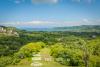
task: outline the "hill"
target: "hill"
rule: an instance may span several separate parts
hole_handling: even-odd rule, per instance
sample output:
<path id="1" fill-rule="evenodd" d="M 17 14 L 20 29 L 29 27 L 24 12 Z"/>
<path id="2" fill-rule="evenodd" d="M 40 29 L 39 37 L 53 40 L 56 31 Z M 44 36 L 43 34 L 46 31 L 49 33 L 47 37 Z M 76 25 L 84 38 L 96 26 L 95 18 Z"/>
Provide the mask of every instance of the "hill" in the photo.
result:
<path id="1" fill-rule="evenodd" d="M 80 26 L 72 26 L 60 27 L 46 28 L 24 28 L 25 30 L 30 31 L 63 31 L 76 32 L 100 32 L 100 25 L 82 25 Z"/>
<path id="2" fill-rule="evenodd" d="M 100 25 L 82 25 L 80 26 L 76 26 L 64 27 L 57 27 L 53 28 L 53 30 L 58 31 L 65 31 L 78 32 L 100 32 Z"/>

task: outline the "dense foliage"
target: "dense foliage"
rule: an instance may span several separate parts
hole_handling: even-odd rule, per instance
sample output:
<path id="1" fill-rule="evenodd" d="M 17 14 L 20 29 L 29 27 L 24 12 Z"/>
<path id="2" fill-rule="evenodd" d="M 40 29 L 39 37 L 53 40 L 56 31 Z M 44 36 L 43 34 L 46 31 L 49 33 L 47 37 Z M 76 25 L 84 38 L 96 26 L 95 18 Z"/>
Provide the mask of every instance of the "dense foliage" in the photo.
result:
<path id="1" fill-rule="evenodd" d="M 35 54 L 41 50 L 39 49 L 42 49 L 45 45 L 45 43 L 41 42 L 38 42 L 34 43 L 29 43 L 21 48 L 15 55 L 16 56 L 20 58 L 31 57 L 32 57 L 32 54 Z"/>
<path id="2" fill-rule="evenodd" d="M 42 48 L 46 47 L 49 47 L 51 50 L 51 55 L 54 59 L 57 62 L 64 65 L 69 66 L 81 66 L 96 67 L 100 67 L 100 33 L 98 32 L 72 32 L 64 31 L 60 32 L 62 31 L 50 32 L 30 32 L 26 31 L 22 30 L 24 31 L 18 31 L 19 35 L 19 37 L 13 36 L 5 36 L 1 34 L 0 35 L 0 67 L 4 67 L 5 65 L 12 64 L 18 64 L 22 59 L 29 58 L 33 55 L 31 54 L 38 53 Z"/>
<path id="3" fill-rule="evenodd" d="M 100 55 L 100 48 L 99 50 L 100 46 L 99 48 L 100 42 L 99 43 L 100 39 L 95 39 L 88 41 L 88 42 L 83 40 L 79 38 L 71 37 L 68 38 L 70 39 L 65 39 L 65 43 L 63 39 L 63 43 L 61 42 L 62 43 L 58 43 L 52 46 L 51 51 L 51 55 L 55 58 L 57 58 L 55 60 L 60 63 L 68 66 L 85 66 L 88 67 L 86 66 L 93 67 L 99 67 L 100 65 L 100 58 L 99 53 Z"/>

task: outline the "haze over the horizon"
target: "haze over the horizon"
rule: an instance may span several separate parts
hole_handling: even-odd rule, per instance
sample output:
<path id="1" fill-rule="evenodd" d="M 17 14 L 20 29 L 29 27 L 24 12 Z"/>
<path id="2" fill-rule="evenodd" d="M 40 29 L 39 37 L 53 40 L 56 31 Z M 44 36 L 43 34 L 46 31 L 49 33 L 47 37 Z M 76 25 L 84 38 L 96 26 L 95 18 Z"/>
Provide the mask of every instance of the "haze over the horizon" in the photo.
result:
<path id="1" fill-rule="evenodd" d="M 84 25 L 100 25 L 100 0 L 0 0 L 0 25 L 8 26 L 23 27 L 41 28 L 42 26 L 42 28 L 53 27 L 71 26 Z"/>

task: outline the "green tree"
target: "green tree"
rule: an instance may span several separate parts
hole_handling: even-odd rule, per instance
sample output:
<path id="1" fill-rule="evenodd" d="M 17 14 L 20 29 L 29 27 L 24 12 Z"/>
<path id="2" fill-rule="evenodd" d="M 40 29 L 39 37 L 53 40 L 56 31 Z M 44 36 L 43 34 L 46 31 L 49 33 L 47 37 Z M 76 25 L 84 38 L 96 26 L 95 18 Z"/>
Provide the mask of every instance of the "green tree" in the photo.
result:
<path id="1" fill-rule="evenodd" d="M 41 42 L 37 42 L 35 43 L 29 43 L 21 48 L 20 49 L 15 55 L 16 56 L 20 58 L 31 57 L 32 55 L 32 53 L 36 53 L 40 51 L 40 49 L 42 49 L 45 45 L 45 43 Z"/>

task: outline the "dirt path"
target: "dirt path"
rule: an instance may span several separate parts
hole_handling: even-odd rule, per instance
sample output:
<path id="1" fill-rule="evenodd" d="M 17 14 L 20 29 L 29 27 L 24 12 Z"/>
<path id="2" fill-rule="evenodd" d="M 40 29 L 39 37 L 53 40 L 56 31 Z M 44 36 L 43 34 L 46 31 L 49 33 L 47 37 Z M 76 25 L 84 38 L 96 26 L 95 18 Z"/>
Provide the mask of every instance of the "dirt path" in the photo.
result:
<path id="1" fill-rule="evenodd" d="M 38 53 L 42 55 L 42 59 L 44 60 L 38 61 L 43 64 L 41 67 L 68 67 L 63 65 L 62 65 L 54 61 L 53 59 L 50 55 L 50 48 L 42 48 L 44 49 L 40 49 L 42 50 Z M 23 65 L 11 66 L 7 66 L 10 67 L 33 67 L 29 64 L 27 65 Z M 51 58 L 53 60 L 47 61 L 46 62 L 44 58 L 45 58 Z M 47 59 L 47 60 L 48 60 L 49 59 Z"/>
<path id="2" fill-rule="evenodd" d="M 40 53 L 42 56 L 42 57 L 46 59 L 47 57 L 47 61 L 45 60 L 40 61 L 44 64 L 43 65 L 42 67 L 68 67 L 63 65 L 62 65 L 54 61 L 53 57 L 51 56 L 50 55 L 50 48 L 45 48 L 41 49 Z"/>

